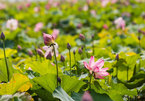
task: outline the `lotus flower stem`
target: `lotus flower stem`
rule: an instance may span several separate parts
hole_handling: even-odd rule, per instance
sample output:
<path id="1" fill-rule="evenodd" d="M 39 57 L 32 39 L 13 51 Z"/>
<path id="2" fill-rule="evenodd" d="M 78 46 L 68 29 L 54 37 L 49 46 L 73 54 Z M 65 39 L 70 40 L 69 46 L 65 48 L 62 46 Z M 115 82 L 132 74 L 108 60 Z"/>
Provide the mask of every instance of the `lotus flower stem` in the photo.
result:
<path id="1" fill-rule="evenodd" d="M 74 53 L 74 58 L 76 70 L 76 75 L 78 73 L 78 69 L 76 63 L 76 58 Z"/>
<path id="2" fill-rule="evenodd" d="M 41 56 L 39 56 L 40 58 L 40 62 L 42 62 L 42 60 Z"/>
<path id="3" fill-rule="evenodd" d="M 84 49 L 86 54 L 87 59 L 88 57 L 88 52 L 86 46 L 87 45 L 84 45 Z"/>
<path id="4" fill-rule="evenodd" d="M 92 46 L 93 54 L 94 56 L 94 41 L 93 39 Z"/>
<path id="5" fill-rule="evenodd" d="M 139 39 L 139 43 L 140 53 L 139 55 L 141 55 L 141 41 Z M 139 70 L 141 67 L 141 58 L 139 58 Z"/>
<path id="6" fill-rule="evenodd" d="M 118 79 L 118 65 L 116 68 L 116 76 Z"/>
<path id="7" fill-rule="evenodd" d="M 4 55 L 5 61 L 7 72 L 8 82 L 9 80 L 9 69 L 6 56 L 5 49 L 5 40 L 3 40 L 3 45 Z"/>
<path id="8" fill-rule="evenodd" d="M 57 72 L 56 70 L 57 74 L 56 76 L 57 76 L 56 78 L 57 82 L 57 88 L 58 86 L 58 81 L 57 77 L 58 79 L 58 67 L 56 55 L 55 49 L 55 45 L 54 47 L 55 44 L 52 44 L 54 52 L 54 56 L 56 64 L 56 68 Z"/>
<path id="9" fill-rule="evenodd" d="M 69 56 L 70 60 L 69 58 L 70 62 L 70 77 L 71 75 L 71 53 L 69 48 Z"/>
<path id="10" fill-rule="evenodd" d="M 35 50 L 36 62 L 38 60 L 37 53 L 36 47 Z"/>
<path id="11" fill-rule="evenodd" d="M 91 86 L 92 74 L 90 74 L 90 78 L 89 85 L 89 89 L 91 89 Z"/>

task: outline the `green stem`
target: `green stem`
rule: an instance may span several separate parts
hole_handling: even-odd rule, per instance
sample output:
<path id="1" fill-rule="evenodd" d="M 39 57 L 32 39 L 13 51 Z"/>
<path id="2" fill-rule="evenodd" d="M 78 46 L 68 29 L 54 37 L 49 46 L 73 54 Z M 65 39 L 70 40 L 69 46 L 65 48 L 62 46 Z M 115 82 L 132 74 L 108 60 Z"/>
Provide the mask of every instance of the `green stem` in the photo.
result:
<path id="1" fill-rule="evenodd" d="M 139 39 L 139 47 L 140 51 L 139 49 L 140 53 L 139 55 L 141 56 L 141 43 Z M 141 67 L 141 58 L 139 58 L 139 70 Z"/>
<path id="2" fill-rule="evenodd" d="M 116 68 L 116 76 L 118 79 L 118 65 Z"/>
<path id="3" fill-rule="evenodd" d="M 75 55 L 74 53 L 74 58 L 76 70 L 76 75 L 78 73 L 78 69 L 76 64 L 76 60 Z"/>
<path id="4" fill-rule="evenodd" d="M 94 50 L 94 39 L 92 43 L 93 54 L 93 56 L 95 51 Z"/>
<path id="5" fill-rule="evenodd" d="M 37 53 L 36 47 L 35 49 L 36 61 L 38 60 Z"/>
<path id="6" fill-rule="evenodd" d="M 84 49 L 86 54 L 87 59 L 88 57 L 88 52 L 86 46 L 87 45 L 84 45 Z"/>
<path id="7" fill-rule="evenodd" d="M 70 77 L 71 75 L 71 53 L 69 48 L 69 52 L 70 64 Z"/>
<path id="8" fill-rule="evenodd" d="M 63 62 L 63 66 L 65 67 L 65 62 Z"/>
<path id="9" fill-rule="evenodd" d="M 90 74 L 90 76 L 89 87 L 91 90 L 91 83 L 92 75 L 94 74 Z"/>
<path id="10" fill-rule="evenodd" d="M 9 80 L 9 70 L 7 60 L 5 50 L 5 41 L 3 39 L 3 45 L 4 55 L 5 61 L 7 72 L 8 82 Z"/>
<path id="11" fill-rule="evenodd" d="M 54 56 L 56 64 L 56 68 L 57 72 L 56 70 L 57 74 L 57 79 L 56 77 L 57 83 L 57 88 L 58 86 L 58 79 L 57 81 L 58 77 L 58 67 L 56 55 L 54 44 L 52 44 L 54 52 Z"/>

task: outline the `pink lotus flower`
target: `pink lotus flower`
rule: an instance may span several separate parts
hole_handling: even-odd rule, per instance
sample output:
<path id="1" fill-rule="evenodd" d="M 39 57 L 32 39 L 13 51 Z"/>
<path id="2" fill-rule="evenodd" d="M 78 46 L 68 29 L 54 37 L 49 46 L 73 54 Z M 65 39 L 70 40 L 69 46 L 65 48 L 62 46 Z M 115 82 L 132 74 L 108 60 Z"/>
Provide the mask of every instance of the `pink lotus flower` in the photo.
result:
<path id="1" fill-rule="evenodd" d="M 31 6 L 31 3 L 27 3 L 26 6 L 27 8 Z"/>
<path id="2" fill-rule="evenodd" d="M 18 26 L 18 21 L 14 19 L 11 19 L 7 21 L 6 24 L 6 28 L 10 29 L 11 30 L 16 30 Z"/>
<path id="3" fill-rule="evenodd" d="M 43 23 L 41 22 L 40 22 L 36 24 L 34 30 L 36 32 L 40 31 L 43 27 Z"/>
<path id="4" fill-rule="evenodd" d="M 46 10 L 48 10 L 52 7 L 51 6 L 49 3 L 45 5 Z"/>
<path id="5" fill-rule="evenodd" d="M 34 10 L 35 13 L 38 13 L 40 11 L 40 7 L 35 7 Z"/>
<path id="6" fill-rule="evenodd" d="M 53 7 L 58 7 L 59 6 L 59 2 L 55 2 L 51 5 L 53 5 Z"/>
<path id="7" fill-rule="evenodd" d="M 83 7 L 83 11 L 88 11 L 88 5 L 86 5 Z"/>
<path id="8" fill-rule="evenodd" d="M 22 10 L 23 8 L 23 6 L 22 5 L 18 5 L 17 8 L 18 10 Z"/>
<path id="9" fill-rule="evenodd" d="M 109 0 L 101 0 L 101 6 L 104 7 L 109 3 Z"/>
<path id="10" fill-rule="evenodd" d="M 94 73 L 95 78 L 105 79 L 102 77 L 105 76 L 109 75 L 109 73 L 105 71 L 109 69 L 107 68 L 102 68 L 104 65 L 104 60 L 102 59 L 100 59 L 96 62 L 94 62 L 94 56 L 91 56 L 91 57 L 88 65 L 85 61 L 84 64 L 84 65 L 90 72 L 91 75 L 93 71 Z"/>
<path id="11" fill-rule="evenodd" d="M 32 70 L 30 66 L 28 69 L 28 70 Z"/>
<path id="12" fill-rule="evenodd" d="M 108 29 L 108 28 L 107 24 L 104 24 L 103 27 L 104 29 Z"/>
<path id="13" fill-rule="evenodd" d="M 89 4 L 94 1 L 90 0 L 86 0 L 87 4 Z"/>
<path id="14" fill-rule="evenodd" d="M 126 26 L 125 22 L 126 21 L 122 19 L 124 18 L 120 17 L 113 22 L 116 24 L 116 28 L 119 29 L 117 28 L 122 28 L 123 31 L 125 28 L 125 24 Z"/>
<path id="15" fill-rule="evenodd" d="M 79 34 L 79 36 L 80 40 L 84 41 L 85 40 L 85 36 L 83 34 Z"/>
<path id="16" fill-rule="evenodd" d="M 58 29 L 54 29 L 52 33 L 52 35 L 54 39 L 54 41 L 57 37 L 59 33 L 59 30 Z"/>
<path id="17" fill-rule="evenodd" d="M 51 35 L 44 33 L 43 34 L 44 44 L 47 46 L 52 45 L 50 44 L 54 43 L 54 39 L 55 41 L 59 33 L 59 30 L 58 29 L 54 29 L 52 33 L 52 35 Z"/>
<path id="18" fill-rule="evenodd" d="M 6 5 L 2 3 L 0 3 L 0 10 L 7 8 L 6 7 Z"/>
<path id="19" fill-rule="evenodd" d="M 111 3 L 114 4 L 119 0 L 111 0 Z"/>
<path id="20" fill-rule="evenodd" d="M 89 92 L 90 91 L 85 91 L 85 92 L 82 97 L 82 100 L 80 101 L 93 101 L 93 99 Z"/>
<path id="21" fill-rule="evenodd" d="M 97 15 L 95 10 L 91 10 L 90 12 L 95 18 L 96 16 Z"/>
<path id="22" fill-rule="evenodd" d="M 54 41 L 54 40 L 53 36 L 45 33 L 43 33 L 44 44 L 47 46 L 48 44 L 48 46 L 52 44 Z"/>
<path id="23" fill-rule="evenodd" d="M 72 0 L 69 2 L 72 2 L 74 4 L 78 2 L 78 0 Z"/>
<path id="24" fill-rule="evenodd" d="M 106 72 L 108 69 L 109 68 L 105 68 L 99 67 L 100 68 L 96 68 L 94 71 L 94 76 L 96 80 L 96 78 L 103 79 L 104 79 L 104 76 L 108 76 L 109 74 L 110 73 Z"/>

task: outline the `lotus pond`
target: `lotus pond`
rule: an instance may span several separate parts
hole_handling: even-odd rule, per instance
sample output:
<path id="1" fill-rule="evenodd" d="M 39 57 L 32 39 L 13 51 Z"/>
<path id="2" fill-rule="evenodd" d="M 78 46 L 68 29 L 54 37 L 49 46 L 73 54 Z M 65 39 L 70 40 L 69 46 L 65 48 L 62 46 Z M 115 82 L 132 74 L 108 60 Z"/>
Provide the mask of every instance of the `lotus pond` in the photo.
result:
<path id="1" fill-rule="evenodd" d="M 0 0 L 0 5 L 0 101 L 145 101 L 145 0 L 57 0 L 35 1 L 28 0 L 24 1 L 8 2 Z"/>

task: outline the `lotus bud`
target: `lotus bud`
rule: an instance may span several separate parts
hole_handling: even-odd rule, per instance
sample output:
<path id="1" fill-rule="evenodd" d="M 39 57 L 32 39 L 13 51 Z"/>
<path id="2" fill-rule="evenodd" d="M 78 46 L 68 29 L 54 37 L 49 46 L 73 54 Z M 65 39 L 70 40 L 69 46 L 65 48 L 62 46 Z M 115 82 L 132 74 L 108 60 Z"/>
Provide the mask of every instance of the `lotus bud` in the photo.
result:
<path id="1" fill-rule="evenodd" d="M 68 42 L 67 45 L 67 49 L 69 49 L 70 51 L 71 47 L 71 46 Z"/>
<path id="2" fill-rule="evenodd" d="M 83 52 L 81 48 L 79 48 L 78 53 L 81 54 L 83 53 L 81 52 Z"/>
<path id="3" fill-rule="evenodd" d="M 3 32 L 2 31 L 0 38 L 3 40 L 5 40 L 5 36 Z"/>
<path id="4" fill-rule="evenodd" d="M 145 35 L 145 31 L 139 29 L 138 32 L 144 35 Z"/>
<path id="5" fill-rule="evenodd" d="M 23 50 L 21 49 L 23 48 L 19 45 L 17 45 L 18 52 L 19 51 Z"/>
<path id="6" fill-rule="evenodd" d="M 29 49 L 28 54 L 31 58 L 33 56 L 33 52 L 30 50 Z"/>
<path id="7" fill-rule="evenodd" d="M 137 31 L 140 33 L 142 33 L 142 30 L 140 29 Z"/>
<path id="8" fill-rule="evenodd" d="M 42 50 L 41 49 L 37 49 L 37 54 L 38 52 L 39 56 L 44 57 L 44 54 Z"/>
<path id="9" fill-rule="evenodd" d="M 46 57 L 46 59 L 52 60 L 50 59 L 52 59 L 52 55 L 50 51 Z"/>
<path id="10" fill-rule="evenodd" d="M 58 76 L 57 80 L 60 84 L 61 82 L 61 78 L 59 77 Z"/>
<path id="11" fill-rule="evenodd" d="M 116 60 L 119 61 L 119 54 L 116 55 Z"/>
<path id="12" fill-rule="evenodd" d="M 61 55 L 60 61 L 62 62 L 66 61 L 65 60 L 64 56 Z"/>
<path id="13" fill-rule="evenodd" d="M 79 34 L 79 36 L 80 40 L 84 41 L 85 40 L 85 36 L 83 34 Z"/>
<path id="14" fill-rule="evenodd" d="M 73 52 L 74 56 L 76 53 L 76 51 L 74 49 Z"/>
<path id="15" fill-rule="evenodd" d="M 54 39 L 52 35 L 47 34 L 43 33 L 44 44 L 49 46 L 50 45 L 53 43 L 54 43 Z"/>
<path id="16" fill-rule="evenodd" d="M 93 100 L 92 96 L 91 96 L 89 91 L 85 91 L 85 92 L 82 97 L 82 100 L 80 101 L 93 101 Z"/>

